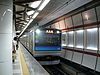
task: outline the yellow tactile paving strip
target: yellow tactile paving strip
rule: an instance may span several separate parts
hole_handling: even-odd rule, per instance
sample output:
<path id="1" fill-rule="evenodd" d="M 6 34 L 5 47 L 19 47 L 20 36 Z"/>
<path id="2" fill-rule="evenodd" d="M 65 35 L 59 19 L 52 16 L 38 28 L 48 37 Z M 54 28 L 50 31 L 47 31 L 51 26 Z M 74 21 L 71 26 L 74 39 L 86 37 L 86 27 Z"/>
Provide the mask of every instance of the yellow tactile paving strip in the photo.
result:
<path id="1" fill-rule="evenodd" d="M 22 71 L 23 75 L 30 75 L 28 67 L 26 63 L 23 55 L 21 50 L 19 50 L 20 60 L 21 65 L 22 69 Z"/>

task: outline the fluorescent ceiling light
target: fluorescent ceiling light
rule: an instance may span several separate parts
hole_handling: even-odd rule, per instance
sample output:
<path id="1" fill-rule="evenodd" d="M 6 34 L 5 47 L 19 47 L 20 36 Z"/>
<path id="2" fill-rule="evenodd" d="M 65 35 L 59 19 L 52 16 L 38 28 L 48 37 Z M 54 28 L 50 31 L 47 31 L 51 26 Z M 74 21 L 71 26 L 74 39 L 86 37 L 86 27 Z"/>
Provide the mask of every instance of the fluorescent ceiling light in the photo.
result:
<path id="1" fill-rule="evenodd" d="M 42 4 L 40 6 L 38 10 L 40 10 L 40 11 L 48 4 L 50 0 L 44 0 Z"/>
<path id="2" fill-rule="evenodd" d="M 25 26 L 24 24 L 23 26 Z"/>
<path id="3" fill-rule="evenodd" d="M 28 23 L 23 23 L 26 24 Z"/>
<path id="4" fill-rule="evenodd" d="M 22 38 L 24 37 L 19 37 Z"/>
<path id="5" fill-rule="evenodd" d="M 33 32 L 33 30 L 30 30 L 30 32 Z"/>
<path id="6" fill-rule="evenodd" d="M 20 33 L 22 31 L 17 31 L 15 32 Z"/>
<path id="7" fill-rule="evenodd" d="M 29 22 L 29 25 L 33 20 L 32 18 Z"/>
<path id="8" fill-rule="evenodd" d="M 29 21 L 29 19 L 25 20 L 28 21 Z"/>
<path id="9" fill-rule="evenodd" d="M 40 12 L 36 12 L 32 17 L 33 19 L 36 18 L 36 17 L 39 13 Z"/>
<path id="10" fill-rule="evenodd" d="M 31 18 L 27 17 L 26 20 L 27 18 L 27 20 Z"/>
<path id="11" fill-rule="evenodd" d="M 40 1 L 36 1 L 31 3 L 30 4 L 29 6 L 33 8 L 37 8 L 41 2 L 41 0 Z"/>
<path id="12" fill-rule="evenodd" d="M 26 37 L 28 35 L 24 35 L 21 37 Z"/>
<path id="13" fill-rule="evenodd" d="M 30 16 L 31 15 L 36 11 L 31 10 L 33 11 L 28 11 L 27 14 L 28 15 Z"/>

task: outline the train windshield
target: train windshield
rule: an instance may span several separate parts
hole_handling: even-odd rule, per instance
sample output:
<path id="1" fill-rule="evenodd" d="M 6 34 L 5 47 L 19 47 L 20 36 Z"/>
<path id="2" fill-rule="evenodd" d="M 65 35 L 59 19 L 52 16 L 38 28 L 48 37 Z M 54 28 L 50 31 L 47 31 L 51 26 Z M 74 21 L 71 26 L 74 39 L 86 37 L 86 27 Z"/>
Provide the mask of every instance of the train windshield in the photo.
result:
<path id="1" fill-rule="evenodd" d="M 45 31 L 41 31 L 41 33 L 38 34 L 36 34 L 36 36 L 35 36 L 35 46 L 36 46 L 36 50 L 40 49 L 40 48 L 42 49 L 42 48 L 45 48 L 45 49 L 48 48 L 47 50 L 51 50 L 52 48 L 54 48 L 54 50 L 60 50 L 61 49 L 60 47 L 61 47 L 61 33 L 45 33 Z M 51 49 L 50 49 L 51 48 Z M 43 50 L 44 50 L 44 49 Z"/>

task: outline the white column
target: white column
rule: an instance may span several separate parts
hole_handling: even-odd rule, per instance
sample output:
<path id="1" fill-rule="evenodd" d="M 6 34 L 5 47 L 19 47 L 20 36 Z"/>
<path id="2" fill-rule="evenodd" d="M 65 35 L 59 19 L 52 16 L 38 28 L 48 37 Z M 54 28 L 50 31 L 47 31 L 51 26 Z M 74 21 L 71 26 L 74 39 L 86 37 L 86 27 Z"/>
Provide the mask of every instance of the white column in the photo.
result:
<path id="1" fill-rule="evenodd" d="M 12 75 L 12 18 L 13 20 L 12 15 L 13 17 L 12 6 L 13 6 L 12 3 L 13 3 L 12 0 L 0 0 L 0 75 Z"/>

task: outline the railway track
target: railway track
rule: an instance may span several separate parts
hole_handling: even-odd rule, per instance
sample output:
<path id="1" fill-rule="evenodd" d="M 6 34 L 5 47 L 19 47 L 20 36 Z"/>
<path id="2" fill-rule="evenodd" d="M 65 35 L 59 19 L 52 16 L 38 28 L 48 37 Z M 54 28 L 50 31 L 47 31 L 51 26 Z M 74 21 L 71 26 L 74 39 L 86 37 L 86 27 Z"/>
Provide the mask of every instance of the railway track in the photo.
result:
<path id="1" fill-rule="evenodd" d="M 70 75 L 68 73 L 64 71 L 60 65 L 50 65 L 46 66 L 42 66 L 51 74 L 49 75 Z"/>

